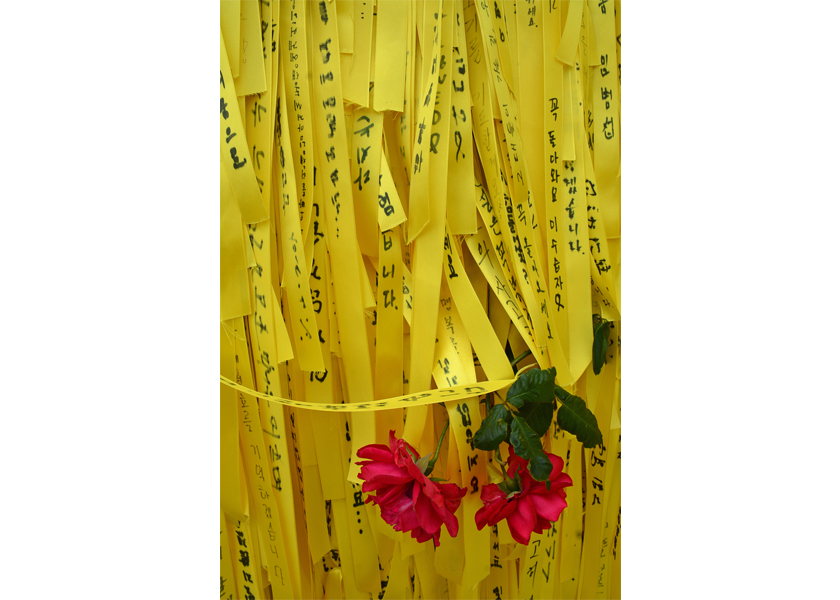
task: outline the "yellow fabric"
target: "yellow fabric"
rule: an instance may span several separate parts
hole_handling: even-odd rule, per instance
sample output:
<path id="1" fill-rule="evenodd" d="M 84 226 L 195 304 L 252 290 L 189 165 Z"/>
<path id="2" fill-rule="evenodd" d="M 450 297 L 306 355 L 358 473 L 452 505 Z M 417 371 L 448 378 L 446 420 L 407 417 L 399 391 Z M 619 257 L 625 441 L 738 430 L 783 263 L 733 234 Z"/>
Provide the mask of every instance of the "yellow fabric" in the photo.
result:
<path id="1" fill-rule="evenodd" d="M 223 598 L 577 598 L 620 598 L 620 271 L 620 3 L 616 0 L 507 0 L 490 3 L 470 0 L 221 0 L 220 19 L 220 571 Z M 556 383 L 584 399 L 598 420 L 605 443 L 591 450 L 553 423 L 543 440 L 544 449 L 561 457 L 573 481 L 561 519 L 526 546 L 514 542 L 506 521 L 479 531 L 474 523 L 483 485 L 496 480 L 494 455 L 475 449 L 472 439 L 485 413 L 483 398 L 504 392 L 517 379 L 509 358 L 525 350 L 534 354 L 520 364 L 557 368 Z M 386 444 L 391 430 L 425 454 L 432 452 L 448 419 L 449 427 L 434 474 L 468 489 L 458 510 L 459 534 L 453 538 L 443 528 L 440 548 L 393 529 L 361 489 L 357 451 L 368 444 Z M 591 366 L 594 312 L 613 322 L 606 365 L 596 377 Z"/>

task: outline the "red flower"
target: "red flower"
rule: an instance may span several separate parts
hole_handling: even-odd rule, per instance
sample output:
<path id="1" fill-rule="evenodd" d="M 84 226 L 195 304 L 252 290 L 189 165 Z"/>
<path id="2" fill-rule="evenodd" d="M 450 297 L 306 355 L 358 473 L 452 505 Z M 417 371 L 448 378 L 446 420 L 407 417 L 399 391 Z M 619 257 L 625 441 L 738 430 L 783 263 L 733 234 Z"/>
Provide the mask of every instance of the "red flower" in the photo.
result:
<path id="1" fill-rule="evenodd" d="M 558 520 L 561 512 L 567 507 L 565 488 L 573 484 L 569 475 L 562 472 L 564 462 L 559 456 L 546 453 L 554 466 L 548 480 L 552 483 L 548 490 L 545 482 L 535 481 L 527 469 L 527 461 L 515 454 L 513 447 L 509 447 L 509 455 L 507 472 L 508 478 L 520 480 L 520 490 L 507 494 L 496 484 L 484 485 L 480 496 L 485 505 L 476 513 L 475 520 L 479 530 L 486 525 L 495 525 L 506 518 L 513 539 L 519 543 L 528 545 L 532 533 L 542 533 Z"/>
<path id="2" fill-rule="evenodd" d="M 358 456 L 367 460 L 356 464 L 362 465 L 360 477 L 365 481 L 362 488 L 364 492 L 376 492 L 375 496 L 368 496 L 366 502 L 372 501 L 380 506 L 382 518 L 397 531 L 411 531 L 411 537 L 423 542 L 432 539 L 438 547 L 441 525 L 445 524 L 450 535 L 455 538 L 458 532 L 458 521 L 454 514 L 466 492 L 466 488 L 460 488 L 455 484 L 443 484 L 431 481 L 416 464 L 420 454 L 402 439 L 396 439 L 392 430 L 389 436 L 389 446 L 374 444 L 359 449 Z"/>

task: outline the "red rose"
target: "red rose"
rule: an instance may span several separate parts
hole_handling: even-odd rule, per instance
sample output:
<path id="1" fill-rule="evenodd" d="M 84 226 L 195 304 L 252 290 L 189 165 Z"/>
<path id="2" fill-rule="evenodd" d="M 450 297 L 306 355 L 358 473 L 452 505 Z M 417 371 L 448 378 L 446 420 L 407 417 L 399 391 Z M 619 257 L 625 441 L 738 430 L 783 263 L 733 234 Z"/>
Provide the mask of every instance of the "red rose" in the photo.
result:
<path id="1" fill-rule="evenodd" d="M 519 491 L 512 491 L 509 495 L 496 484 L 484 485 L 480 496 L 485 505 L 476 513 L 475 520 L 479 530 L 486 525 L 494 525 L 506 518 L 513 539 L 519 543 L 528 545 L 532 533 L 542 533 L 558 520 L 561 512 L 567 506 L 564 488 L 573 484 L 569 475 L 562 472 L 564 462 L 560 457 L 547 453 L 553 468 L 548 480 L 552 483 L 549 490 L 544 482 L 534 480 L 527 468 L 527 461 L 516 455 L 513 448 L 509 446 L 509 455 L 507 473 L 509 478 L 519 482 Z"/>
<path id="2" fill-rule="evenodd" d="M 433 539 L 435 546 L 439 546 L 441 524 L 445 524 L 450 535 L 455 538 L 458 532 L 458 522 L 454 514 L 467 490 L 454 484 L 442 484 L 430 480 L 416 463 L 420 454 L 402 439 L 396 439 L 392 430 L 389 436 L 389 446 L 374 444 L 359 449 L 358 456 L 367 460 L 356 464 L 362 465 L 360 477 L 365 481 L 362 488 L 364 492 L 376 492 L 375 496 L 368 496 L 366 502 L 372 501 L 380 506 L 382 518 L 397 531 L 411 531 L 411 537 L 421 542 Z"/>

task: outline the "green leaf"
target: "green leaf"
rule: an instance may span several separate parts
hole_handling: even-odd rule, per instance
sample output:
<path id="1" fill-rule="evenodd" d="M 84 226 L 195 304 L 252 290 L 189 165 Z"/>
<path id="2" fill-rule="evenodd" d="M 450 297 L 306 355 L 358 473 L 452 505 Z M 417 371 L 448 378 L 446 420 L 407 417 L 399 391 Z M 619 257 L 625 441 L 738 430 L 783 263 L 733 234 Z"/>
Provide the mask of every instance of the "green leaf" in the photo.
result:
<path id="1" fill-rule="evenodd" d="M 542 437 L 548 430 L 551 424 L 554 408 L 553 403 L 545 403 L 529 402 L 520 409 L 518 414 L 523 418 L 539 437 Z"/>
<path id="2" fill-rule="evenodd" d="M 502 404 L 498 404 L 492 407 L 488 415 L 482 422 L 479 428 L 473 436 L 473 442 L 476 447 L 482 450 L 491 451 L 496 449 L 508 436 L 508 424 L 511 419 L 511 415 L 507 408 Z"/>
<path id="3" fill-rule="evenodd" d="M 562 403 L 557 412 L 557 424 L 564 430 L 576 436 L 578 440 L 582 443 L 584 448 L 591 448 L 603 443 L 602 434 L 598 426 L 597 420 L 592 412 L 588 409 L 584 400 L 567 392 L 556 385 L 555 394 Z"/>
<path id="4" fill-rule="evenodd" d="M 429 469 L 429 463 L 433 453 L 429 453 L 429 454 L 415 461 L 416 466 L 419 468 L 422 473 L 426 474 Z"/>
<path id="5" fill-rule="evenodd" d="M 517 455 L 529 461 L 528 466 L 530 472 L 534 479 L 541 481 L 547 480 L 553 468 L 552 464 L 542 448 L 540 437 L 534 432 L 523 418 L 515 415 L 511 424 L 511 443 Z"/>
<path id="6" fill-rule="evenodd" d="M 601 369 L 606 362 L 607 349 L 609 345 L 609 335 L 610 331 L 609 322 L 605 320 L 596 319 L 597 315 L 593 315 L 593 347 L 592 351 L 593 361 L 593 370 L 596 375 L 600 374 Z"/>
<path id="7" fill-rule="evenodd" d="M 499 488 L 505 495 L 505 496 L 509 496 L 511 493 L 521 491 L 513 480 L 506 480 L 497 484 Z"/>
<path id="8" fill-rule="evenodd" d="M 556 371 L 554 367 L 544 370 L 533 370 L 527 371 L 517 379 L 507 392 L 506 400 L 514 406 L 518 408 L 522 407 L 526 401 L 531 402 L 550 402 L 553 400 L 552 393 Z"/>

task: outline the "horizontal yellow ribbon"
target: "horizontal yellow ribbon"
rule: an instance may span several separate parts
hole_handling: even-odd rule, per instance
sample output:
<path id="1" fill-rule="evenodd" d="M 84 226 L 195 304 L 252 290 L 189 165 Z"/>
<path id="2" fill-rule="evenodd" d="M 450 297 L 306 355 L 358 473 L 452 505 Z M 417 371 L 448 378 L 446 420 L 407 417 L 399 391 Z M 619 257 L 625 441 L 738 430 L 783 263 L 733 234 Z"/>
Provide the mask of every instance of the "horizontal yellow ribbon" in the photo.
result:
<path id="1" fill-rule="evenodd" d="M 496 391 L 512 384 L 516 378 L 465 384 L 379 400 L 352 404 L 326 404 L 298 401 L 261 393 L 236 383 L 224 376 L 220 376 L 221 383 L 251 396 L 292 407 L 321 411 L 346 412 L 364 412 L 418 406 L 464 399 Z"/>

